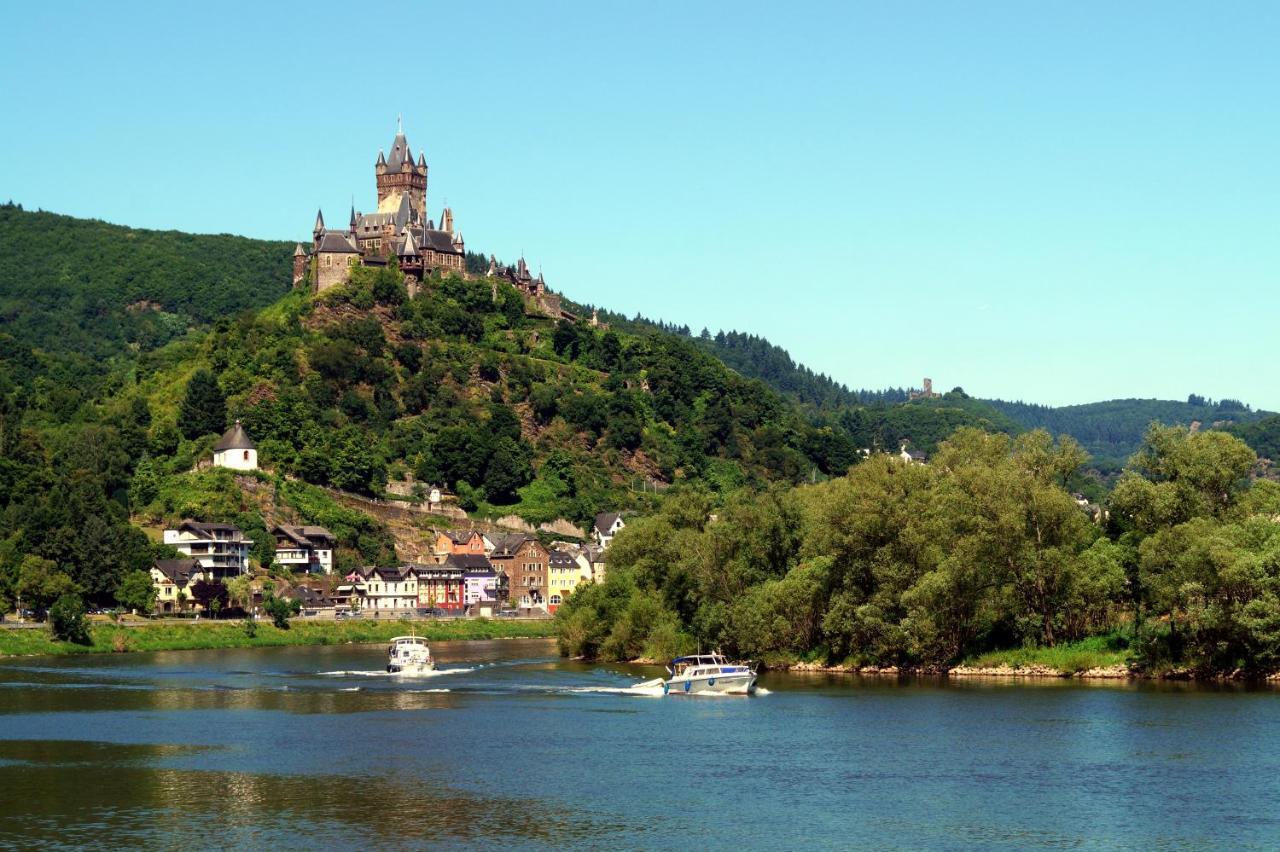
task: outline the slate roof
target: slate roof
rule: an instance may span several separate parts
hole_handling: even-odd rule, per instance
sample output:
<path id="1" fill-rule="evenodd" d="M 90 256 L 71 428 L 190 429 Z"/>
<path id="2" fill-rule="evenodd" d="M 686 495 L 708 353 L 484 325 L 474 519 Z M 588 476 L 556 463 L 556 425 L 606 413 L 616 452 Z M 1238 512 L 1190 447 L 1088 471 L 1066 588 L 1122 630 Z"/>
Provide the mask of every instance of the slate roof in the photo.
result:
<path id="1" fill-rule="evenodd" d="M 595 529 L 603 535 L 610 535 L 609 530 L 621 517 L 620 513 L 599 513 L 595 519 Z"/>
<path id="2" fill-rule="evenodd" d="M 213 452 L 219 452 L 236 449 L 257 449 L 255 445 L 241 425 L 238 419 L 229 430 L 225 432 L 213 448 Z"/>
<path id="3" fill-rule="evenodd" d="M 487 557 L 481 554 L 451 554 L 443 564 L 452 568 L 457 568 L 466 571 L 493 571 L 493 565 Z"/>
<path id="4" fill-rule="evenodd" d="M 348 235 L 338 232 L 327 231 L 322 234 L 316 252 L 349 253 L 358 253 L 358 249 Z"/>
<path id="5" fill-rule="evenodd" d="M 508 557 L 513 556 L 518 549 L 527 541 L 532 540 L 537 540 L 531 536 L 521 533 L 516 533 L 499 537 L 494 540 L 494 550 L 492 555 L 498 557 Z"/>
<path id="6" fill-rule="evenodd" d="M 447 530 L 442 533 L 457 545 L 467 544 L 472 537 L 479 534 L 473 530 Z"/>
<path id="7" fill-rule="evenodd" d="M 313 539 L 322 539 L 331 544 L 335 538 L 327 529 L 317 526 L 303 526 L 277 525 L 272 530 L 273 535 L 282 535 L 301 546 L 309 546 L 315 543 Z"/>
<path id="8" fill-rule="evenodd" d="M 424 229 L 422 238 L 418 243 L 424 248 L 429 248 L 440 253 L 459 253 L 454 246 L 452 235 L 448 232 L 438 230 Z"/>
<path id="9" fill-rule="evenodd" d="M 235 525 L 222 523 L 205 523 L 188 519 L 181 522 L 178 527 L 179 532 L 184 529 L 211 537 L 216 533 L 221 532 L 233 533 L 233 539 L 242 537 L 242 531 Z"/>
<path id="10" fill-rule="evenodd" d="M 169 580 L 178 586 L 186 586 L 192 574 L 202 571 L 202 567 L 198 559 L 174 559 L 156 560 L 153 565 Z"/>
<path id="11" fill-rule="evenodd" d="M 548 564 L 551 565 L 567 567 L 576 564 L 576 560 L 574 559 L 573 555 L 564 551 L 554 550 L 550 551 Z"/>
<path id="12" fill-rule="evenodd" d="M 412 165 L 413 159 L 405 135 L 401 132 L 395 136 L 392 144 L 390 154 L 386 161 L 388 171 L 399 171 L 403 163 L 407 161 Z"/>

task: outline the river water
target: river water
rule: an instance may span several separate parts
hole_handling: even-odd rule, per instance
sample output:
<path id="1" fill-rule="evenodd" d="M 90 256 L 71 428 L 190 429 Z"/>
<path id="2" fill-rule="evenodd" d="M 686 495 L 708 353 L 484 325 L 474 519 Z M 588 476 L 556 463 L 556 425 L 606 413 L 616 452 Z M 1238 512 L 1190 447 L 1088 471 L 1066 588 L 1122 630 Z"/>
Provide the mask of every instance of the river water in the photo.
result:
<path id="1" fill-rule="evenodd" d="M 383 646 L 260 649 L 9 660 L 0 664 L 0 847 L 416 848 L 421 846 L 643 848 L 1275 848 L 1280 845 L 1280 694 L 1272 690 L 1158 685 L 912 681 L 776 674 L 761 679 L 768 693 L 755 697 L 664 698 L 627 694 L 626 687 L 661 670 L 559 660 L 547 640 L 439 643 L 432 647 L 442 668 L 434 677 L 404 682 L 382 675 Z"/>

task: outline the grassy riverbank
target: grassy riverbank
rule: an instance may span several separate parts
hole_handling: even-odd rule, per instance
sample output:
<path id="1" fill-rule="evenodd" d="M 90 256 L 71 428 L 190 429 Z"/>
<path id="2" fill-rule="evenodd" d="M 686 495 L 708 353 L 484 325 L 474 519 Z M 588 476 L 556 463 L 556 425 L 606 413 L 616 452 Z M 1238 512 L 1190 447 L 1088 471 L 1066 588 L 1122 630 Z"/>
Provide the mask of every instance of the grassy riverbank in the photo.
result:
<path id="1" fill-rule="evenodd" d="M 0 657 L 20 655 L 97 653 L 302 645 L 325 645 L 380 642 L 412 631 L 430 641 L 512 638 L 542 638 L 554 636 L 554 623 L 550 620 L 474 620 L 430 622 L 382 621 L 313 622 L 297 621 L 287 630 L 281 630 L 268 623 L 257 623 L 251 636 L 243 622 L 233 621 L 220 622 L 206 621 L 183 624 L 94 624 L 91 630 L 92 645 L 80 645 L 54 640 L 47 629 L 0 629 Z"/>
<path id="2" fill-rule="evenodd" d="M 1066 675 L 1087 671 L 1129 666 L 1134 660 L 1128 641 L 1122 635 L 1111 633 L 1049 647 L 1027 647 L 988 652 L 968 658 L 960 665 L 967 669 L 1050 669 Z"/>

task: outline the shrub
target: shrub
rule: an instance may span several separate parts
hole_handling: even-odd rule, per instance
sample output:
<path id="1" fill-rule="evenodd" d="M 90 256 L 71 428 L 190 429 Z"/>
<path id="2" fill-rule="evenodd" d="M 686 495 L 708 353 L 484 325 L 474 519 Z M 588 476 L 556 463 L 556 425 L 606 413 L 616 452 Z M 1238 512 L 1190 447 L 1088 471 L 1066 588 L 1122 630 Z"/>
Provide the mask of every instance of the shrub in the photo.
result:
<path id="1" fill-rule="evenodd" d="M 85 617 L 85 606 L 83 601 L 77 594 L 67 593 L 58 598 L 49 611 L 49 620 L 54 638 L 83 645 L 91 644 L 87 623 Z"/>

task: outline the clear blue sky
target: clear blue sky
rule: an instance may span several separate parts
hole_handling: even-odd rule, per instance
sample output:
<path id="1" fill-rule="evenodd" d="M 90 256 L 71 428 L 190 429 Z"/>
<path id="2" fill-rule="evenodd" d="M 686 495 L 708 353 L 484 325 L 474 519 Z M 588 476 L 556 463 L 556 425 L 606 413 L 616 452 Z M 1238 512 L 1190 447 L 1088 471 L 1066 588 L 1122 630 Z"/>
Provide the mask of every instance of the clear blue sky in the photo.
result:
<path id="1" fill-rule="evenodd" d="M 344 223 L 352 195 L 363 211 L 374 207 L 372 165 L 402 112 L 410 145 L 428 154 L 432 215 L 447 198 L 470 248 L 513 260 L 521 252 L 570 298 L 689 325 L 760 333 L 811 366 L 855 387 L 912 386 L 923 376 L 982 395 L 1060 404 L 1129 396 L 1184 398 L 1190 391 L 1279 410 L 1280 128 L 1280 3 L 1019 3 L 534 3 L 238 4 L 68 3 L 11 5 L 0 33 L 0 200 L 138 226 L 292 239 L 308 237 L 318 204 L 334 224 Z"/>

